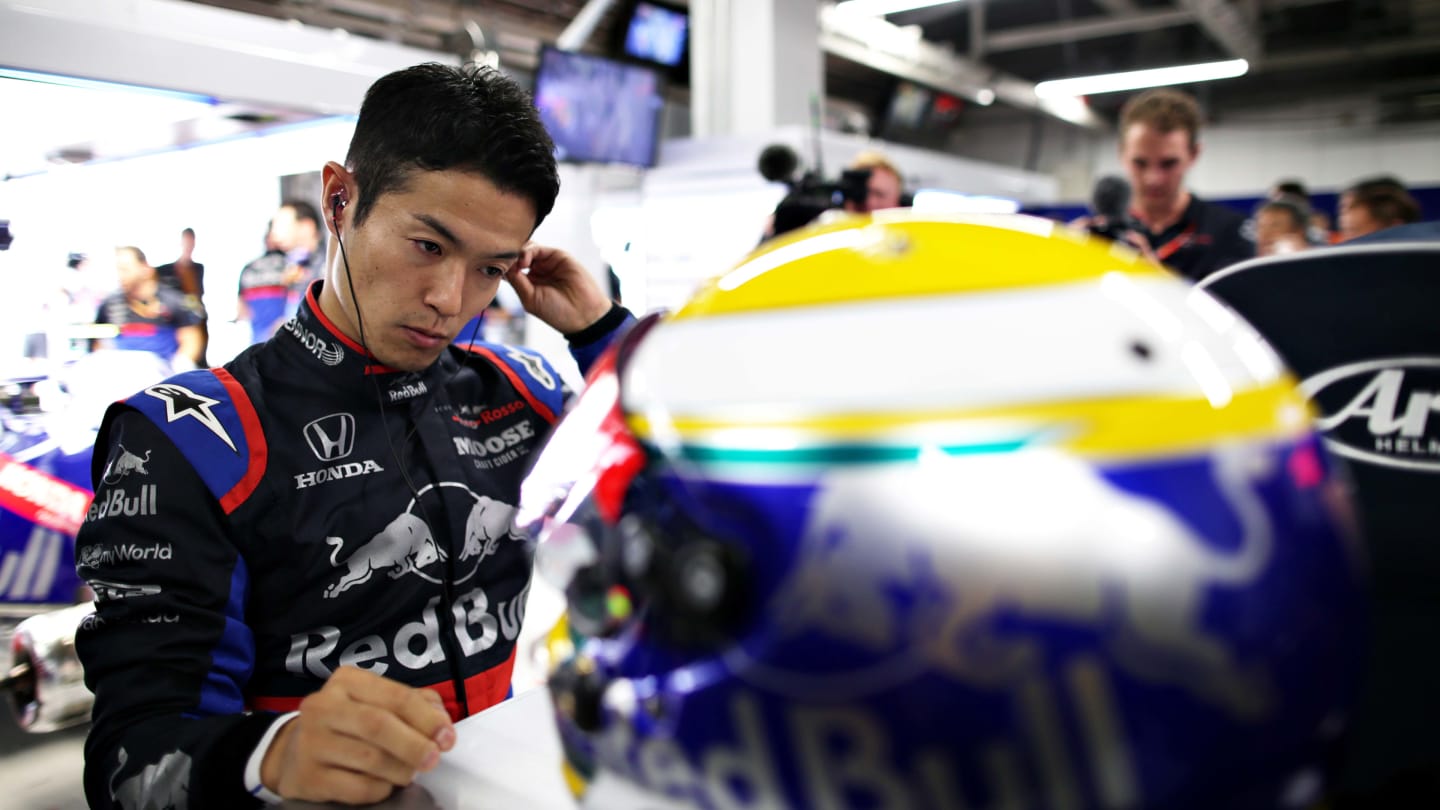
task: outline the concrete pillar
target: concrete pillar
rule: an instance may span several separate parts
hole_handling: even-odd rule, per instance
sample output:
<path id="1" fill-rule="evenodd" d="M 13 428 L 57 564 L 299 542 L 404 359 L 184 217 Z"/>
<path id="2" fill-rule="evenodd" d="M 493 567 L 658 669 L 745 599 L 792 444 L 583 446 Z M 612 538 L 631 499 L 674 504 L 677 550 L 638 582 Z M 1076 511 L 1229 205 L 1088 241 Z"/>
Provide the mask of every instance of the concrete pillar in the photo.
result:
<path id="1" fill-rule="evenodd" d="M 691 91 L 692 133 L 697 137 L 766 133 L 785 125 L 811 126 L 812 109 L 823 110 L 823 57 L 819 45 L 818 7 L 813 0 L 691 0 Z"/>

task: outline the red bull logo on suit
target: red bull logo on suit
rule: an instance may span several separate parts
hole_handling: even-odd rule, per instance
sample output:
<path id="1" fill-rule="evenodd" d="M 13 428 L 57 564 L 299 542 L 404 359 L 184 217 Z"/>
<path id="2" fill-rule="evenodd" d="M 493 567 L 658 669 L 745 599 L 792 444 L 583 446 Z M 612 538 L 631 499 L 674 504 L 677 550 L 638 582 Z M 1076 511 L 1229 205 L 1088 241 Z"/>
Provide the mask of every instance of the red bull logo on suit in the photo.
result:
<path id="1" fill-rule="evenodd" d="M 377 571 L 384 571 L 390 580 L 413 574 L 432 583 L 440 583 L 441 565 L 447 558 L 447 552 L 434 538 L 429 527 L 424 521 L 416 500 L 412 500 L 405 511 L 398 515 L 376 534 L 353 549 L 343 562 L 337 559 L 347 543 L 342 537 L 330 537 L 325 540 L 332 548 L 330 564 L 343 572 L 324 592 L 325 598 L 334 598 L 371 579 Z M 466 522 L 464 540 L 458 562 L 472 561 L 465 572 L 457 572 L 454 583 L 463 583 L 471 578 L 485 558 L 495 553 L 501 539 L 520 540 L 520 536 L 512 531 L 515 507 L 473 492 L 463 483 L 443 482 L 422 488 L 417 494 L 418 498 L 437 497 L 441 488 L 462 490 L 472 501 Z"/>

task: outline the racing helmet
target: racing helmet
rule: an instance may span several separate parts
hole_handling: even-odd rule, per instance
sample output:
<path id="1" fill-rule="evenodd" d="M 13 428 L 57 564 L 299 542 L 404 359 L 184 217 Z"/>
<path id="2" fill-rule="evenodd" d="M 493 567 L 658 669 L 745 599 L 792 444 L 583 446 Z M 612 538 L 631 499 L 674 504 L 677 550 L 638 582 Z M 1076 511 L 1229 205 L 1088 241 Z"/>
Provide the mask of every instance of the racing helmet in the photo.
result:
<path id="1" fill-rule="evenodd" d="M 669 315 L 644 318 L 592 370 L 586 389 L 544 446 L 523 486 L 517 524 L 537 542 L 537 574 L 565 589 L 572 632 L 549 682 L 572 786 L 599 791 L 607 782 L 642 791 L 648 807 L 941 808 L 1306 807 L 1324 795 L 1331 760 L 1343 736 L 1363 645 L 1364 577 L 1341 476 L 1323 450 L 1298 387 L 1257 333 L 1211 297 L 1129 250 L 1033 217 L 939 218 L 898 211 L 816 225 L 765 245 Z"/>

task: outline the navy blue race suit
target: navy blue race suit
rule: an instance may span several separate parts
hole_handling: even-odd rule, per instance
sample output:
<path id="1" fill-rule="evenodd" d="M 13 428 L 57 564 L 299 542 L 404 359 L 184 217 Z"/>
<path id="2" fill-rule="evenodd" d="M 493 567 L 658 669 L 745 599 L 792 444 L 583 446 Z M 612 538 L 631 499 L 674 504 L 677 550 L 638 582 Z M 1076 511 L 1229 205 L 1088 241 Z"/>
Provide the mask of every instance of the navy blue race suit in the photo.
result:
<path id="1" fill-rule="evenodd" d="M 449 348 L 430 369 L 412 374 L 384 368 L 329 323 L 316 304 L 317 281 L 297 314 L 270 341 L 247 350 L 223 368 L 182 373 L 110 407 L 98 438 L 92 472 L 96 494 L 76 542 L 77 569 L 97 593 L 97 611 L 77 632 L 77 648 L 96 699 L 86 750 L 85 787 L 91 806 L 232 807 L 254 802 L 242 786 L 244 764 L 278 713 L 294 709 L 339 666 L 352 665 L 440 693 L 455 720 L 494 704 L 506 697 L 531 571 L 530 552 L 510 526 L 527 460 L 561 411 L 565 387 L 552 366 L 530 350 L 493 344 Z M 585 371 L 628 315 L 616 310 L 572 341 L 572 351 Z"/>

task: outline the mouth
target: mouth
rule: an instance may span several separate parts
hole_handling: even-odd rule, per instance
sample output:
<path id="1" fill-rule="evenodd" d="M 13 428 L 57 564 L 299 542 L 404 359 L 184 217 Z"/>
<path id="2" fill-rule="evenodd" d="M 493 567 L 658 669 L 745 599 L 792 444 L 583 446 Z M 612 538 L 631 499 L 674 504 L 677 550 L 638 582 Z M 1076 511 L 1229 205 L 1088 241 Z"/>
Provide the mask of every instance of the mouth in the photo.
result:
<path id="1" fill-rule="evenodd" d="M 444 333 L 422 328 L 405 326 L 401 329 L 410 342 L 420 348 L 429 349 L 446 344 L 449 340 L 449 336 Z"/>

